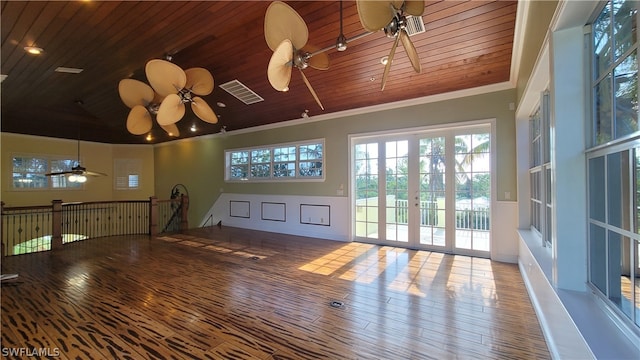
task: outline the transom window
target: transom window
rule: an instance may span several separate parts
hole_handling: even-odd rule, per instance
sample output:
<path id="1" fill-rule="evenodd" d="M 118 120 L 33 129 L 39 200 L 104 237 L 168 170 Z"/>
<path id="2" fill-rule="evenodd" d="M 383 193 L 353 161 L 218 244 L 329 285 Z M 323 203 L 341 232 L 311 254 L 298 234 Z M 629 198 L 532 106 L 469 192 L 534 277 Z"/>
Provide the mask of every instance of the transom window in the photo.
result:
<path id="1" fill-rule="evenodd" d="M 303 180 L 324 180 L 324 140 L 313 140 L 315 141 L 286 144 L 278 144 L 266 147 L 260 147 L 245 149 L 226 150 L 225 154 L 226 172 L 225 181 L 255 181 L 276 180 L 280 181 Z"/>

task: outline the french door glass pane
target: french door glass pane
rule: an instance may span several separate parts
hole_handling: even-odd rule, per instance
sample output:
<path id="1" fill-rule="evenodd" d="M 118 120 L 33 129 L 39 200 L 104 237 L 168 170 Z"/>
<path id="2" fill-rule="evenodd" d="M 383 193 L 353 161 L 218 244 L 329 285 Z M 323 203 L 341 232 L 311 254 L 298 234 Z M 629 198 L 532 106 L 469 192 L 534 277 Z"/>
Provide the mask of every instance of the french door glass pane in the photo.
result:
<path id="1" fill-rule="evenodd" d="M 480 133 L 471 135 L 459 135 L 455 137 L 455 155 L 456 167 L 455 172 L 456 184 L 455 195 L 456 223 L 455 244 L 456 248 L 484 251 L 490 251 L 490 171 L 489 153 L 490 149 L 490 133 Z"/>
<path id="2" fill-rule="evenodd" d="M 419 143 L 420 193 L 420 244 L 440 246 L 445 246 L 445 137 L 428 138 L 420 139 Z"/>
<path id="3" fill-rule="evenodd" d="M 385 147 L 386 154 L 385 165 L 386 213 L 386 240 L 406 242 L 409 240 L 408 233 L 409 199 L 408 188 L 408 140 L 386 142 Z"/>
<path id="4" fill-rule="evenodd" d="M 357 237 L 370 238 L 378 239 L 378 166 L 378 143 L 357 144 L 354 149 L 355 175 L 355 232 Z"/>

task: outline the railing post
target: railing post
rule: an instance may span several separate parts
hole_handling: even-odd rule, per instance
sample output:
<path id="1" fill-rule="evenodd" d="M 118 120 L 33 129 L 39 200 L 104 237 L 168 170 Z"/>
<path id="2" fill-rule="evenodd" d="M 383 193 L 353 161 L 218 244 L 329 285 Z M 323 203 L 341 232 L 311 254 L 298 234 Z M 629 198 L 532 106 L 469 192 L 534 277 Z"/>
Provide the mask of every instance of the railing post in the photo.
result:
<path id="1" fill-rule="evenodd" d="M 51 250 L 61 249 L 63 245 L 62 230 L 62 200 L 52 200 L 52 231 L 51 246 Z"/>
<path id="2" fill-rule="evenodd" d="M 157 206 L 157 197 L 153 196 L 150 197 L 149 206 L 149 234 L 150 236 L 154 236 L 158 233 L 157 226 L 157 219 L 158 215 Z"/>
<path id="3" fill-rule="evenodd" d="M 186 195 L 182 194 L 181 197 L 182 206 L 181 207 L 181 220 L 180 231 L 184 231 L 188 229 L 188 215 L 189 201 L 189 197 Z"/>

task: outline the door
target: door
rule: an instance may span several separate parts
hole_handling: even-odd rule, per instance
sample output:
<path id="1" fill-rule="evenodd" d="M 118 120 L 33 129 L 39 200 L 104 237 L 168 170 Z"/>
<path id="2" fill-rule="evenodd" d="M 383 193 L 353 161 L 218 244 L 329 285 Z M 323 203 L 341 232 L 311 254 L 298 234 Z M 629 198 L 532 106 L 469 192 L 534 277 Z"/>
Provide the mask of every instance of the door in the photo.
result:
<path id="1" fill-rule="evenodd" d="M 491 188 L 490 153 L 490 125 L 479 128 L 462 128 L 437 131 L 424 131 L 413 134 L 389 134 L 384 136 L 352 138 L 353 231 L 355 240 L 372 243 L 446 252 L 461 253 L 477 256 L 489 256 L 490 244 L 490 210 Z"/>

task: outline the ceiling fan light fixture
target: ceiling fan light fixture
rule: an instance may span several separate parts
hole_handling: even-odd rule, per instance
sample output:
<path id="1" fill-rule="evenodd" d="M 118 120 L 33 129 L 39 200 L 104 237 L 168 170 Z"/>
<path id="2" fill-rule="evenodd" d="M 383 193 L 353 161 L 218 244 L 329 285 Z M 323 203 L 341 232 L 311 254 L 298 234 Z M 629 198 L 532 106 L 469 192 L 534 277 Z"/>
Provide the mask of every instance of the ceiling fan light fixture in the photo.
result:
<path id="1" fill-rule="evenodd" d="M 23 49 L 28 53 L 34 55 L 39 55 L 45 50 L 41 48 L 34 46 L 27 46 Z"/>
<path id="2" fill-rule="evenodd" d="M 77 176 L 74 174 L 72 174 L 68 176 L 68 181 L 73 183 L 77 182 Z"/>
<path id="3" fill-rule="evenodd" d="M 345 51 L 347 48 L 347 40 L 345 36 L 341 33 L 337 39 L 336 42 L 336 50 L 339 51 Z"/>

